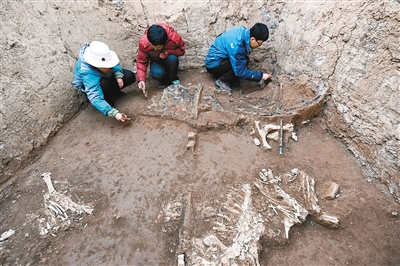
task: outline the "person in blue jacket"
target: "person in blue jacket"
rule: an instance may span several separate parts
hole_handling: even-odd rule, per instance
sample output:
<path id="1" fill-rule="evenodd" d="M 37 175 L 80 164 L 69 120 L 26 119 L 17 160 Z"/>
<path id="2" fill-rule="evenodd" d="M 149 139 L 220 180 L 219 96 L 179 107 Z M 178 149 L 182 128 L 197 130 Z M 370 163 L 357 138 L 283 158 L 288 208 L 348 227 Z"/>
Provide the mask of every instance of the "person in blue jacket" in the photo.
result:
<path id="1" fill-rule="evenodd" d="M 87 43 L 80 49 L 79 58 L 75 66 L 73 83 L 76 88 L 85 93 L 88 99 L 94 107 L 98 109 L 103 115 L 112 117 L 121 122 L 125 122 L 128 117 L 113 107 L 116 99 L 124 94 L 121 90 L 130 85 L 136 80 L 134 73 L 129 70 L 120 68 L 119 59 L 116 53 L 109 48 L 105 43 L 98 41 L 94 41 L 90 43 Z"/>
<path id="2" fill-rule="evenodd" d="M 249 57 L 251 50 L 259 47 L 268 39 L 269 35 L 268 27 L 264 24 L 260 23 L 256 23 L 252 28 L 247 28 L 243 26 L 237 26 L 226 31 L 218 36 L 211 46 L 205 59 L 205 65 L 208 73 L 212 74 L 216 78 L 215 85 L 222 89 L 232 92 L 231 84 L 238 83 L 240 79 L 255 81 L 268 80 L 272 79 L 272 75 L 270 74 L 252 71 L 248 67 Z"/>

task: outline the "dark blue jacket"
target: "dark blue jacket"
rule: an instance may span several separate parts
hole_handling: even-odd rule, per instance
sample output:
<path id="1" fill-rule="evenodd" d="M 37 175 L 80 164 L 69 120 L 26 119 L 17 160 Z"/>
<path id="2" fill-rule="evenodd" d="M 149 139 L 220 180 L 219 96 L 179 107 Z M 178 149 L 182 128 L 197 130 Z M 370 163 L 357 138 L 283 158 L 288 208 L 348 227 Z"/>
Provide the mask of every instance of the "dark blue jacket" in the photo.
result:
<path id="1" fill-rule="evenodd" d="M 208 68 L 214 68 L 219 66 L 224 59 L 229 59 L 234 72 L 237 77 L 248 80 L 259 81 L 262 79 L 262 72 L 255 72 L 247 68 L 248 57 L 250 54 L 250 30 L 243 26 L 236 26 L 219 35 L 209 49 L 209 51 L 205 59 L 205 66 Z"/>

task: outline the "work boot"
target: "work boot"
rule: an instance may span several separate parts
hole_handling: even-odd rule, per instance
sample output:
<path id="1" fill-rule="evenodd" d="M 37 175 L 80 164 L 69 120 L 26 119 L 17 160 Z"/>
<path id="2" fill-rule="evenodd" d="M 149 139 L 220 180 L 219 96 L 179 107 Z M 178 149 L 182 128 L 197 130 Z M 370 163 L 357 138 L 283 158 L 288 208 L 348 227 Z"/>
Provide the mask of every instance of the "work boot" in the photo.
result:
<path id="1" fill-rule="evenodd" d="M 215 82 L 215 85 L 219 88 L 227 91 L 231 93 L 232 93 L 232 90 L 230 86 L 229 82 L 224 82 L 219 79 L 218 78 Z"/>

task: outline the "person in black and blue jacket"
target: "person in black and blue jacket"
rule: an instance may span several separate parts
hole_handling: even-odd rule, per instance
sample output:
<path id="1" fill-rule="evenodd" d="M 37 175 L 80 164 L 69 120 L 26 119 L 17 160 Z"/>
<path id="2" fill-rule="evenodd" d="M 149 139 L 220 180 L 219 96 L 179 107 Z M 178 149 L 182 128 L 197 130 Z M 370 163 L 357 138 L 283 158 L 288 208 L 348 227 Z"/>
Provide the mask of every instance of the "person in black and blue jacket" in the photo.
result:
<path id="1" fill-rule="evenodd" d="M 272 79 L 272 75 L 270 74 L 252 71 L 248 67 L 249 57 L 251 50 L 259 47 L 268 39 L 269 35 L 268 27 L 264 24 L 260 23 L 256 23 L 252 28 L 247 28 L 243 26 L 237 26 L 226 31 L 218 36 L 211 46 L 205 59 L 205 65 L 208 72 L 216 78 L 215 84 L 216 86 L 229 92 L 232 92 L 231 84 L 238 83 L 240 79 L 255 81 L 268 80 Z"/>
<path id="2" fill-rule="evenodd" d="M 114 107 L 115 99 L 122 95 L 123 95 L 122 89 L 135 82 L 136 78 L 133 72 L 129 70 L 121 68 L 119 59 L 116 53 L 109 48 L 105 43 L 98 41 L 94 41 L 90 43 L 87 43 L 80 49 L 79 58 L 76 63 L 74 72 L 73 83 L 74 86 L 85 94 L 93 106 L 99 110 L 103 115 L 112 117 L 121 122 L 126 122 L 127 116 L 115 109 Z"/>

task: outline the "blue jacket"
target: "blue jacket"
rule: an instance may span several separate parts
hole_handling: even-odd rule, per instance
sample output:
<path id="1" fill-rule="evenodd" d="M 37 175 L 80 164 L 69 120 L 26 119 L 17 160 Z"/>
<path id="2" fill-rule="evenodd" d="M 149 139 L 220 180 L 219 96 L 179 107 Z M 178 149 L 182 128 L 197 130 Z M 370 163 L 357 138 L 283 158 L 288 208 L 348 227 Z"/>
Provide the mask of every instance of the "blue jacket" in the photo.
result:
<path id="1" fill-rule="evenodd" d="M 248 80 L 259 81 L 262 79 L 262 72 L 255 72 L 247 68 L 248 57 L 250 54 L 250 30 L 243 26 L 236 26 L 219 35 L 209 49 L 209 51 L 205 59 L 205 66 L 208 68 L 214 68 L 219 66 L 224 59 L 229 59 L 234 72 L 237 77 Z"/>
<path id="2" fill-rule="evenodd" d="M 90 65 L 84 61 L 83 55 L 85 50 L 88 46 L 86 42 L 85 46 L 80 49 L 79 58 L 76 64 L 74 74 L 73 85 L 86 94 L 89 100 L 95 108 L 96 108 L 104 115 L 112 116 L 113 118 L 118 111 L 107 103 L 104 98 L 103 92 L 100 86 L 100 79 L 103 77 L 110 77 L 113 75 L 117 78 L 122 78 L 123 74 L 122 70 L 119 64 L 112 68 L 110 72 L 104 73 L 98 69 Z"/>

